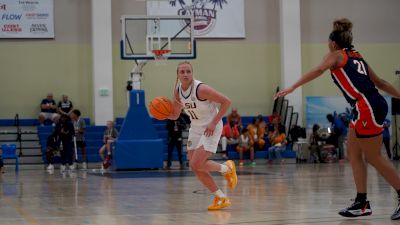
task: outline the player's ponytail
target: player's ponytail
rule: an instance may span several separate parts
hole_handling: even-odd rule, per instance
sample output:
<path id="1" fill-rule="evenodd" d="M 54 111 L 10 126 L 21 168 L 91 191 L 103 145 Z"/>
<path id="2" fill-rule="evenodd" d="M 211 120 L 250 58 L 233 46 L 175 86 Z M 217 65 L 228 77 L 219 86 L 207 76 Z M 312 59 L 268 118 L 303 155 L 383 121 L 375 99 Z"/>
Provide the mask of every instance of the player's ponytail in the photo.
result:
<path id="1" fill-rule="evenodd" d="M 179 85 L 179 79 L 178 74 L 177 72 L 176 78 L 175 85 L 174 83 L 173 97 L 175 100 L 177 102 L 182 105 L 182 104 L 179 99 L 180 98 L 176 98 L 175 93 L 175 92 L 180 90 L 178 89 Z M 179 64 L 178 67 L 179 69 Z"/>
<path id="2" fill-rule="evenodd" d="M 344 48 L 353 48 L 352 42 L 353 40 L 352 29 L 353 25 L 351 21 L 350 20 L 346 18 L 341 18 L 343 19 L 338 19 L 333 22 L 333 30 L 330 35 L 329 38 L 330 40 L 335 42 L 339 47 Z"/>

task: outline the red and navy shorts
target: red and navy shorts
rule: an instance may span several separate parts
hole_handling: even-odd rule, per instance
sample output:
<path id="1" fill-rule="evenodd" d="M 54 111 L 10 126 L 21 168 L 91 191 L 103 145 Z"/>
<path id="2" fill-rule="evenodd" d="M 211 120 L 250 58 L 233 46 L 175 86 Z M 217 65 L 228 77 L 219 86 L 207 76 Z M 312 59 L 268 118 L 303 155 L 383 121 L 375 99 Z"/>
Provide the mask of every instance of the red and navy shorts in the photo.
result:
<path id="1" fill-rule="evenodd" d="M 349 127 L 355 129 L 356 134 L 358 138 L 367 138 L 377 136 L 383 133 L 383 123 L 385 119 L 388 112 L 388 105 L 385 99 L 378 93 L 374 94 L 362 95 L 357 101 L 353 109 L 353 117 Z"/>

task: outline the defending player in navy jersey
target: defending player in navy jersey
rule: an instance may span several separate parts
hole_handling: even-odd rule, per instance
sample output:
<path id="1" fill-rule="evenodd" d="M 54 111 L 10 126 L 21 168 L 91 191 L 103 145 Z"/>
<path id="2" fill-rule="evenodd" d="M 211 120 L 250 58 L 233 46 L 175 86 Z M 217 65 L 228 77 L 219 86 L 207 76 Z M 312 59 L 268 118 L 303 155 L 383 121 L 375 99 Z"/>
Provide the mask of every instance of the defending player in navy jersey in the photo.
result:
<path id="1" fill-rule="evenodd" d="M 318 66 L 302 76 L 299 80 L 290 87 L 277 93 L 274 97 L 281 97 L 291 93 L 298 87 L 322 75 L 325 71 L 329 69 L 335 84 L 339 87 L 346 99 L 353 108 L 353 117 L 350 123 L 347 146 L 348 158 L 351 164 L 357 191 L 356 199 L 352 205 L 340 211 L 339 214 L 346 217 L 354 217 L 371 215 L 372 212 L 369 201 L 367 201 L 367 163 L 372 165 L 398 193 L 399 203 L 391 217 L 392 221 L 400 219 L 400 178 L 396 171 L 389 161 L 381 155 L 383 124 L 385 118 L 387 114 L 388 108 L 386 101 L 379 93 L 377 88 L 384 91 L 395 98 L 400 98 L 400 92 L 389 83 L 378 77 L 371 67 L 367 64 L 362 55 L 353 48 L 352 42 L 353 38 L 352 32 L 352 22 L 346 18 L 333 21 L 333 30 L 330 35 L 328 44 L 330 52 L 324 58 L 322 62 Z"/>

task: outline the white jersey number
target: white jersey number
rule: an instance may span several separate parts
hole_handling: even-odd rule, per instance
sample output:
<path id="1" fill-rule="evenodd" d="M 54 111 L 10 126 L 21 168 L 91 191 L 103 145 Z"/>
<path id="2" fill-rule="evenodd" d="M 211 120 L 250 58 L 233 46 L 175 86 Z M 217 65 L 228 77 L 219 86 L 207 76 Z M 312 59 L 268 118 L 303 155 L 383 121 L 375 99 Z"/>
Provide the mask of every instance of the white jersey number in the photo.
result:
<path id="1" fill-rule="evenodd" d="M 364 75 L 367 75 L 367 73 L 363 62 L 362 61 L 354 60 L 353 59 L 353 63 L 357 65 L 357 72 Z"/>

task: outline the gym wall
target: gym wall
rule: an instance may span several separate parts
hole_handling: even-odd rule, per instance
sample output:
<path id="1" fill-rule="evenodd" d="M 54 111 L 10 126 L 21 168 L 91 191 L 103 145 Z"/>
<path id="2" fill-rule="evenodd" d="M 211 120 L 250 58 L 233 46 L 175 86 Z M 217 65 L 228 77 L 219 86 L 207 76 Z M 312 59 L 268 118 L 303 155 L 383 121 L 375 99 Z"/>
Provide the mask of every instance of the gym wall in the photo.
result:
<path id="1" fill-rule="evenodd" d="M 39 111 L 39 104 L 49 91 L 54 93 L 56 100 L 60 100 L 62 94 L 69 95 L 76 108 L 80 108 L 85 117 L 92 117 L 92 94 L 91 17 L 90 0 L 55 0 L 55 40 L 26 40 L 0 39 L 0 56 L 1 68 L 0 85 L 1 105 L 0 118 L 12 118 L 16 112 L 23 118 L 35 118 Z M 276 88 L 280 83 L 279 8 L 279 0 L 245 0 L 246 39 L 202 39 L 198 41 L 198 58 L 193 63 L 195 77 L 207 83 L 232 99 L 234 107 L 239 108 L 239 112 L 244 115 L 269 114 L 273 108 L 272 96 Z M 375 1 L 371 0 L 354 0 L 350 2 L 345 0 L 301 0 L 302 59 L 303 73 L 317 64 L 328 51 L 327 41 L 333 19 L 343 16 L 349 17 L 354 23 L 354 40 L 356 47 L 380 76 L 395 85 L 400 86 L 399 76 L 394 77 L 394 71 L 399 68 L 397 52 L 400 52 L 400 31 L 397 26 L 400 16 L 396 11 L 400 6 L 400 1 L 394 0 Z M 145 3 L 132 0 L 112 1 L 113 48 L 114 113 L 116 117 L 124 116 L 127 108 L 125 88 L 127 79 L 133 65 L 133 61 L 122 61 L 119 57 L 120 26 L 119 19 L 121 14 L 138 14 L 145 15 Z M 168 66 L 156 66 L 154 62 L 149 62 L 144 69 L 143 87 L 146 91 L 146 100 L 161 95 L 171 96 L 176 74 L 176 65 L 179 61 L 171 61 Z M 312 83 L 305 86 L 303 90 L 304 95 L 340 95 L 328 73 Z"/>

